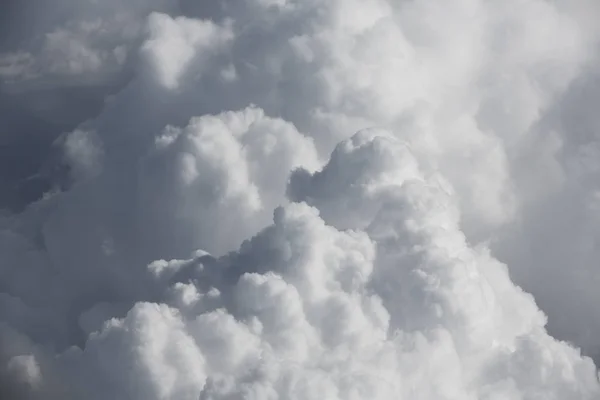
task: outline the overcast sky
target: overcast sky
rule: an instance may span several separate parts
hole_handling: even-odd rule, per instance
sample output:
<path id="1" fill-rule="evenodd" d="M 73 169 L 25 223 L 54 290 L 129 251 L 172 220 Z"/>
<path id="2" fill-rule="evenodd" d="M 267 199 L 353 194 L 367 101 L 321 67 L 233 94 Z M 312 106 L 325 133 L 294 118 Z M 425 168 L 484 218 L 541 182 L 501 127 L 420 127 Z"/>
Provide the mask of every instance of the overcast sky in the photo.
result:
<path id="1" fill-rule="evenodd" d="M 24 0 L 2 2 L 0 13 L 0 399 L 252 400 L 373 399 L 522 400 L 600 399 L 600 268 L 600 68 L 600 4 L 595 0 L 214 0 Z"/>

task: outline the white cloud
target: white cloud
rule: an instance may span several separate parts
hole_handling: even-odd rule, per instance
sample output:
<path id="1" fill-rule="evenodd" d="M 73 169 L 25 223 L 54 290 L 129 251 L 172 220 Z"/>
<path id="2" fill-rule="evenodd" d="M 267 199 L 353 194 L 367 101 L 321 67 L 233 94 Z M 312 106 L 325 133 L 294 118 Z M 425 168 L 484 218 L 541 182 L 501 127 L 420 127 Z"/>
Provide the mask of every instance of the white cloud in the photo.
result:
<path id="1" fill-rule="evenodd" d="M 7 363 L 7 367 L 9 374 L 14 374 L 16 380 L 25 378 L 25 383 L 35 388 L 40 384 L 41 376 L 40 369 L 34 356 L 30 355 L 13 356 Z"/>
<path id="2" fill-rule="evenodd" d="M 82 179 L 99 173 L 102 167 L 102 156 L 103 150 L 101 144 L 94 132 L 75 130 L 64 137 L 63 144 L 65 156 L 72 170 L 73 174 L 76 179 Z"/>
<path id="3" fill-rule="evenodd" d="M 52 92 L 92 82 L 109 85 L 131 73 L 121 90 L 103 104 L 98 115 L 66 133 L 55 144 L 72 178 L 69 188 L 30 205 L 23 213 L 0 216 L 0 384 L 28 399 L 69 394 L 85 398 L 178 399 L 290 398 L 373 399 L 594 399 L 600 395 L 597 368 L 573 346 L 550 336 L 546 329 L 592 354 L 599 348 L 600 319 L 597 315 L 598 171 L 596 102 L 600 88 L 595 79 L 599 33 L 593 15 L 599 11 L 594 1 L 510 0 L 494 4 L 477 0 L 359 1 L 223 1 L 216 5 L 183 1 L 55 3 L 66 18 L 40 17 L 38 39 L 0 56 L 0 73 L 15 93 L 40 85 Z"/>
<path id="4" fill-rule="evenodd" d="M 148 17 L 148 25 L 149 37 L 141 48 L 142 54 L 148 59 L 147 63 L 157 76 L 152 80 L 157 80 L 170 89 L 178 88 L 181 77 L 194 58 L 207 57 L 207 53 L 219 50 L 233 39 L 233 34 L 227 26 L 223 27 L 217 26 L 212 22 L 181 17 L 173 19 L 169 15 L 153 13 Z M 197 67 L 202 64 L 202 60 L 196 59 L 193 64 Z"/>
<path id="5" fill-rule="evenodd" d="M 377 135 L 359 135 L 337 148 L 347 152 L 344 159 L 333 158 L 319 176 L 334 184 L 372 194 L 357 201 L 351 211 L 370 214 L 364 229 L 341 231 L 324 223 L 317 210 L 301 203 L 276 209 L 273 224 L 245 243 L 238 252 L 216 260 L 202 256 L 195 261 L 163 263 L 158 278 L 175 288 L 188 287 L 179 294 L 189 299 L 189 291 L 194 291 L 193 302 L 168 295 L 170 305 L 138 303 L 123 320 L 109 321 L 100 333 L 92 335 L 84 351 L 70 354 L 63 362 L 81 372 L 83 397 L 91 398 L 122 397 L 161 399 L 199 398 L 226 399 L 242 396 L 253 398 L 410 398 L 430 399 L 561 398 L 594 399 L 600 392 L 594 365 L 567 344 L 556 341 L 544 331 L 545 318 L 530 297 L 511 283 L 505 266 L 493 259 L 485 249 L 469 248 L 459 228 L 453 198 L 414 169 L 412 176 L 392 182 L 373 172 L 371 182 L 382 184 L 379 191 L 360 184 L 366 170 L 376 172 L 385 153 L 405 162 L 386 169 L 402 175 L 403 164 L 416 162 L 400 145 L 382 146 Z M 99 379 L 110 392 L 89 390 L 88 381 Z M 381 197 L 394 201 L 377 204 Z M 375 153 L 380 157 L 365 157 L 365 153 Z"/>
<path id="6" fill-rule="evenodd" d="M 183 129 L 168 126 L 156 140 L 156 149 L 144 159 L 139 172 L 139 195 L 147 199 L 138 212 L 143 216 L 143 224 L 154 220 L 152 229 L 163 230 L 171 235 L 177 231 L 188 236 L 189 244 L 200 243 L 207 250 L 220 254 L 234 248 L 243 240 L 266 224 L 273 208 L 285 201 L 284 195 L 286 183 L 291 170 L 302 165 L 313 171 L 319 165 L 312 141 L 299 133 L 293 125 L 282 120 L 270 118 L 260 109 L 251 107 L 239 112 L 228 112 L 213 116 L 208 115 L 194 119 Z M 157 191 L 165 196 L 157 196 Z"/>

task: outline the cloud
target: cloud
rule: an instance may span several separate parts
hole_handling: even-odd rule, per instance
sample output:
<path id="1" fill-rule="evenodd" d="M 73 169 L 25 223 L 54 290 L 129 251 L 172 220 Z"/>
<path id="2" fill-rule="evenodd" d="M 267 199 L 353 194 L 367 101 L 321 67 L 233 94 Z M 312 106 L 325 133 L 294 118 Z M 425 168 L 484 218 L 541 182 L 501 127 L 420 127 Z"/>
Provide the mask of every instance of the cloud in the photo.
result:
<path id="1" fill-rule="evenodd" d="M 598 354 L 597 281 L 597 121 L 593 107 L 599 92 L 595 72 L 599 34 L 593 15 L 600 11 L 594 1 L 511 0 L 496 4 L 473 0 L 366 1 L 223 1 L 216 5 L 186 1 L 78 2 L 59 0 L 20 15 L 35 28 L 27 35 L 18 23 L 6 29 L 21 37 L 0 54 L 1 105 L 10 111 L 0 121 L 10 128 L 0 137 L 14 160 L 32 159 L 25 173 L 4 174 L 0 181 L 14 207 L 0 215 L 0 382 L 10 396 L 105 399 L 360 398 L 480 399 L 595 398 L 599 395 L 597 368 L 587 356 Z M 32 199 L 12 194 L 37 181 Z M 91 106 L 71 94 L 88 87 Z"/>
<path id="2" fill-rule="evenodd" d="M 84 352 L 74 351 L 61 360 L 81 376 L 83 398 L 198 398 L 273 397 L 314 398 L 319 395 L 329 398 L 483 398 L 594 398 L 600 393 L 594 364 L 567 344 L 549 337 L 543 327 L 546 321 L 530 296 L 511 283 L 505 266 L 492 258 L 486 249 L 469 247 L 459 229 L 456 207 L 451 197 L 435 182 L 424 179 L 417 169 L 406 178 L 391 182 L 371 171 L 371 182 L 382 185 L 375 190 L 363 185 L 360 191 L 372 197 L 356 201 L 353 212 L 368 212 L 366 229 L 357 228 L 341 231 L 325 223 L 318 210 L 300 202 L 276 209 L 273 224 L 242 245 L 239 251 L 216 260 L 205 255 L 191 261 L 155 262 L 149 271 L 167 286 L 165 304 L 137 303 L 123 319 L 107 321 L 101 331 L 91 335 Z M 344 161 L 333 158 L 320 174 L 343 188 L 357 187 L 366 171 L 356 166 L 362 164 L 375 172 L 385 156 L 415 163 L 398 142 L 381 145 L 382 136 L 359 134 L 335 149 L 347 153 Z M 388 167 L 385 172 L 402 174 L 401 167 Z M 339 166 L 348 179 L 343 179 L 334 168 Z M 378 204 L 372 200 L 387 197 L 390 201 Z"/>
<path id="3" fill-rule="evenodd" d="M 36 4 L 35 12 L 23 15 L 15 14 L 18 19 L 9 23 L 13 31 L 20 32 L 19 23 L 28 23 L 27 19 L 33 19 L 44 31 L 34 29 L 23 41 L 26 45 L 15 51 L 9 51 L 0 56 L 1 77 L 16 84 L 26 80 L 42 80 L 46 84 L 56 84 L 57 80 L 63 85 L 108 78 L 122 69 L 132 48 L 140 37 L 145 24 L 143 21 L 148 12 L 170 9 L 167 2 L 159 0 L 147 2 L 136 1 L 120 6 L 114 3 L 98 3 L 93 1 L 75 2 L 68 0 L 56 0 L 51 8 L 46 4 Z"/>
<path id="4" fill-rule="evenodd" d="M 142 54 L 148 58 L 147 64 L 155 71 L 156 79 L 168 88 L 173 89 L 178 87 L 181 75 L 192 62 L 194 57 L 214 51 L 231 41 L 233 34 L 227 27 L 217 27 L 210 21 L 197 20 L 180 17 L 174 20 L 167 15 L 154 13 L 149 16 L 148 23 L 149 37 L 141 48 Z M 201 62 L 197 60 L 193 65 L 197 65 Z"/>

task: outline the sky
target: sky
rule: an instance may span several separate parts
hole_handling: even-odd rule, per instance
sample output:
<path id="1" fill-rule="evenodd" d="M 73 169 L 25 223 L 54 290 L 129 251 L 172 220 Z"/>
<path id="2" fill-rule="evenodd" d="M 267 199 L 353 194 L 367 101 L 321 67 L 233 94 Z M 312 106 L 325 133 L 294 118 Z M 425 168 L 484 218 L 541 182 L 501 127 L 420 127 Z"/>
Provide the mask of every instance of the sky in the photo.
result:
<path id="1" fill-rule="evenodd" d="M 0 10 L 0 399 L 249 400 L 381 400 L 394 399 L 479 400 L 600 399 L 600 268 L 600 117 L 596 109 L 600 98 L 600 3 L 594 0 L 240 0 L 31 0 L 2 2 Z"/>

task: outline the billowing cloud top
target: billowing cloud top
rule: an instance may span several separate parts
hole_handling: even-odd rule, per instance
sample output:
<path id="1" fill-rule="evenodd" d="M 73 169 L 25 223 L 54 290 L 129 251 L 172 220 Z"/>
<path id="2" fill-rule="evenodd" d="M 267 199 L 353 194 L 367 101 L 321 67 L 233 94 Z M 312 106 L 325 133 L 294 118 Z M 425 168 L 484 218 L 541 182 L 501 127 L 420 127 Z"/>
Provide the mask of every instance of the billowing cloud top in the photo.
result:
<path id="1" fill-rule="evenodd" d="M 0 107 L 17 107 L 21 112 L 0 118 L 7 128 L 0 138 L 8 153 L 33 150 L 13 160 L 36 158 L 32 177 L 6 172 L 0 178 L 4 211 L 0 216 L 0 398 L 22 399 L 249 399 L 423 399 L 472 400 L 600 399 L 599 374 L 592 358 L 600 355 L 599 272 L 596 261 L 600 255 L 599 120 L 593 106 L 600 97 L 597 72 L 600 8 L 595 0 L 509 0 L 495 3 L 477 0 L 356 1 L 228 0 L 206 4 L 186 0 L 94 1 L 54 0 L 13 7 L 14 18 L 0 44 Z M 29 182 L 40 182 L 35 200 L 9 204 Z M 84 87 L 94 106 L 71 107 Z"/>

